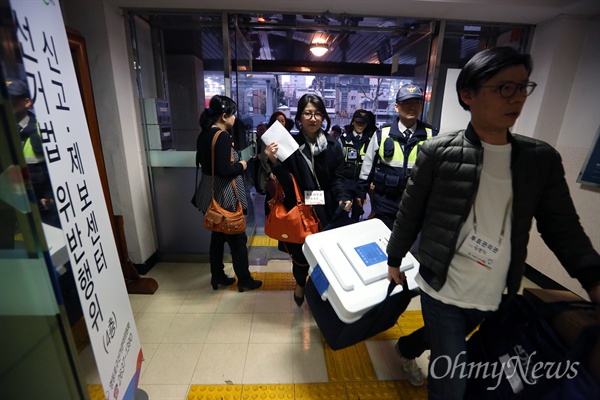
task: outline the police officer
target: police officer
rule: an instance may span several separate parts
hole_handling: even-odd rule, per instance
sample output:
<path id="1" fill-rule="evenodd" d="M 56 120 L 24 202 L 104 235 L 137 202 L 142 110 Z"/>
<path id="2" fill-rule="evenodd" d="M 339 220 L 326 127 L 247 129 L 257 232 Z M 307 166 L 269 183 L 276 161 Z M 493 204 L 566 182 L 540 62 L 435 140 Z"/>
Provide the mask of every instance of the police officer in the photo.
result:
<path id="1" fill-rule="evenodd" d="M 363 198 L 372 182 L 374 186 L 374 199 L 372 206 L 375 218 L 380 218 L 391 230 L 399 203 L 412 167 L 415 161 L 422 142 L 438 134 L 438 132 L 429 125 L 417 120 L 423 109 L 424 94 L 422 88 L 414 84 L 404 84 L 397 93 L 394 109 L 398 114 L 397 123 L 385 127 L 372 138 L 365 153 L 359 181 L 360 192 L 359 197 Z"/>
<path id="2" fill-rule="evenodd" d="M 17 129 L 20 134 L 21 141 L 24 154 L 27 164 L 36 164 L 44 161 L 43 148 L 35 116 L 31 110 L 33 103 L 30 97 L 28 87 L 26 83 L 19 79 L 8 79 L 6 82 L 7 91 L 10 96 L 15 118 L 17 121 Z"/>
<path id="3" fill-rule="evenodd" d="M 439 133 L 429 125 L 417 120 L 423 109 L 424 94 L 422 88 L 414 84 L 405 84 L 397 91 L 395 109 L 398 114 L 397 123 L 383 127 L 381 131 L 372 137 L 366 152 L 361 171 L 359 183 L 361 195 L 374 183 L 374 195 L 372 203 L 372 210 L 375 214 L 375 218 L 381 219 L 388 227 L 392 229 L 397 210 L 412 167 L 415 163 L 420 146 L 424 141 Z M 424 379 L 421 370 L 415 360 L 429 347 L 425 339 L 424 328 L 420 328 L 409 335 L 400 337 L 395 346 L 396 351 L 400 357 L 401 365 L 405 376 L 413 386 L 423 386 Z"/>
<path id="4" fill-rule="evenodd" d="M 366 196 L 359 196 L 360 188 L 359 190 L 358 181 L 364 157 L 370 140 L 370 136 L 366 129 L 369 123 L 369 115 L 367 110 L 359 109 L 354 112 L 351 122 L 347 129 L 339 138 L 344 154 L 344 162 L 343 175 L 345 179 L 346 190 L 353 200 L 351 213 L 351 217 L 354 221 L 358 221 L 360 217 L 364 212 L 362 207 Z"/>
<path id="5" fill-rule="evenodd" d="M 20 79 L 7 79 L 6 83 L 7 91 L 10 96 L 14 114 L 17 122 L 17 130 L 20 135 L 24 157 L 28 167 L 29 175 L 38 203 L 41 217 L 43 222 L 56 227 L 60 227 L 59 219 L 54 202 L 48 169 L 45 160 L 41 136 L 39 131 L 36 117 L 32 110 L 33 102 L 26 82 Z"/>

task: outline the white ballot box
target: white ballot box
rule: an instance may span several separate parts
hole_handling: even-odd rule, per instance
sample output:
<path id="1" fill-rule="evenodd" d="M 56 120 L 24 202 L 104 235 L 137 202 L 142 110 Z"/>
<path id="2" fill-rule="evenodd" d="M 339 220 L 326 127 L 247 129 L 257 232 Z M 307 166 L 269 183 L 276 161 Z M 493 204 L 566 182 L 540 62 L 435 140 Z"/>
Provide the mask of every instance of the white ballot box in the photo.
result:
<path id="1" fill-rule="evenodd" d="M 386 248 L 391 232 L 380 219 L 372 219 L 307 236 L 303 249 L 309 265 L 309 275 L 322 299 L 329 301 L 340 320 L 346 323 L 355 322 L 370 309 L 385 299 L 389 283 L 387 279 L 387 259 Z M 409 289 L 418 288 L 415 279 L 420 263 L 408 252 L 402 262 L 401 271 L 405 272 Z M 397 286 L 392 294 L 400 292 L 403 287 Z"/>

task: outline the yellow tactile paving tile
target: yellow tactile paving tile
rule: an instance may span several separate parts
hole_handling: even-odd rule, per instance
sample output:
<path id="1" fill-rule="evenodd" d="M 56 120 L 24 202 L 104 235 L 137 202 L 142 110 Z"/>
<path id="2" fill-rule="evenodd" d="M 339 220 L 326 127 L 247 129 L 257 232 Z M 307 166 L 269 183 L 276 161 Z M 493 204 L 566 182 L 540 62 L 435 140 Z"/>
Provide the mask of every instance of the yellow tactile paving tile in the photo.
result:
<path id="1" fill-rule="evenodd" d="M 278 243 L 278 241 L 267 236 L 259 235 L 254 235 L 251 241 L 250 246 L 254 246 L 259 247 L 259 246 L 270 247 L 277 247 Z"/>
<path id="2" fill-rule="evenodd" d="M 364 342 L 339 350 L 332 350 L 323 339 L 323 345 L 326 365 L 328 373 L 328 378 L 330 382 L 367 381 L 377 381 L 377 377 L 374 369 L 366 346 Z"/>
<path id="3" fill-rule="evenodd" d="M 190 389 L 186 398 L 186 400 L 242 400 L 242 385 L 191 385 Z"/>
<path id="4" fill-rule="evenodd" d="M 414 387 L 406 381 L 357 381 L 359 382 L 327 383 L 288 384 L 225 385 L 191 385 L 186 400 L 260 400 L 265 399 L 298 400 L 421 400 L 427 400 L 426 384 L 420 387 Z"/>
<path id="5" fill-rule="evenodd" d="M 320 400 L 324 399 L 331 400 L 346 400 L 348 399 L 346 387 L 345 383 L 331 383 L 319 383 L 295 384 L 295 399 L 308 400 Z"/>
<path id="6" fill-rule="evenodd" d="M 263 284 L 259 290 L 294 290 L 295 286 L 295 280 L 291 272 L 253 272 L 251 276 L 255 279 L 262 280 Z M 238 291 L 237 282 L 229 288 L 231 290 Z"/>
<path id="7" fill-rule="evenodd" d="M 103 390 L 102 385 L 87 385 L 87 389 L 90 397 L 90 400 L 104 400 L 107 398 L 105 398 Z"/>
<path id="8" fill-rule="evenodd" d="M 416 387 L 411 384 L 406 380 L 400 380 L 394 381 L 398 389 L 398 393 L 400 394 L 400 399 L 407 400 L 428 400 L 427 382 L 426 378 L 422 386 Z"/>
<path id="9" fill-rule="evenodd" d="M 399 318 L 397 323 L 401 331 L 402 335 L 408 335 L 424 326 L 424 321 L 422 315 L 422 311 L 418 310 L 410 310 L 404 312 Z"/>
<path id="10" fill-rule="evenodd" d="M 295 397 L 295 391 L 294 384 L 263 384 L 261 385 L 257 384 L 255 385 L 243 385 L 243 389 L 241 399 L 244 400 L 255 400 L 270 399 L 293 400 Z"/>
<path id="11" fill-rule="evenodd" d="M 346 385 L 349 400 L 360 400 L 403 399 L 394 381 L 377 381 L 375 382 L 347 382 Z"/>

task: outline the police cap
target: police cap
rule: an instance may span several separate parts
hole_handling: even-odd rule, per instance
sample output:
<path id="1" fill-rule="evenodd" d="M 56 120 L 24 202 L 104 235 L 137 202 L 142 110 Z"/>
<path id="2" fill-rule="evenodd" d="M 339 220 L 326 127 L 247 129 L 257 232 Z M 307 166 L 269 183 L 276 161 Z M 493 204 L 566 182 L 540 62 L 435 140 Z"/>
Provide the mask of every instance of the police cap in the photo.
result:
<path id="1" fill-rule="evenodd" d="M 406 100 L 415 98 L 418 99 L 424 99 L 424 93 L 421 87 L 417 85 L 413 84 L 406 84 L 401 86 L 397 93 L 396 98 L 396 103 L 398 103 Z"/>

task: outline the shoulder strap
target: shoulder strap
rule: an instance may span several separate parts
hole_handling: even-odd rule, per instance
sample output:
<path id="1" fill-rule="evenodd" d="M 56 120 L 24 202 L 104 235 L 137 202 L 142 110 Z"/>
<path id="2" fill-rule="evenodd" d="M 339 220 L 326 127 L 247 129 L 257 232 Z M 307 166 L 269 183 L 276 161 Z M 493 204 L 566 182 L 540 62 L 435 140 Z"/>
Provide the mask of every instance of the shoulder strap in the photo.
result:
<path id="1" fill-rule="evenodd" d="M 215 159 L 214 155 L 216 143 L 219 136 L 223 131 L 219 130 L 213 137 L 211 148 L 211 189 L 212 197 L 214 197 L 214 177 L 215 173 L 214 166 L 214 159 Z M 238 198 L 236 183 L 235 178 L 233 178 L 232 181 L 234 192 L 239 202 L 239 196 Z"/>

